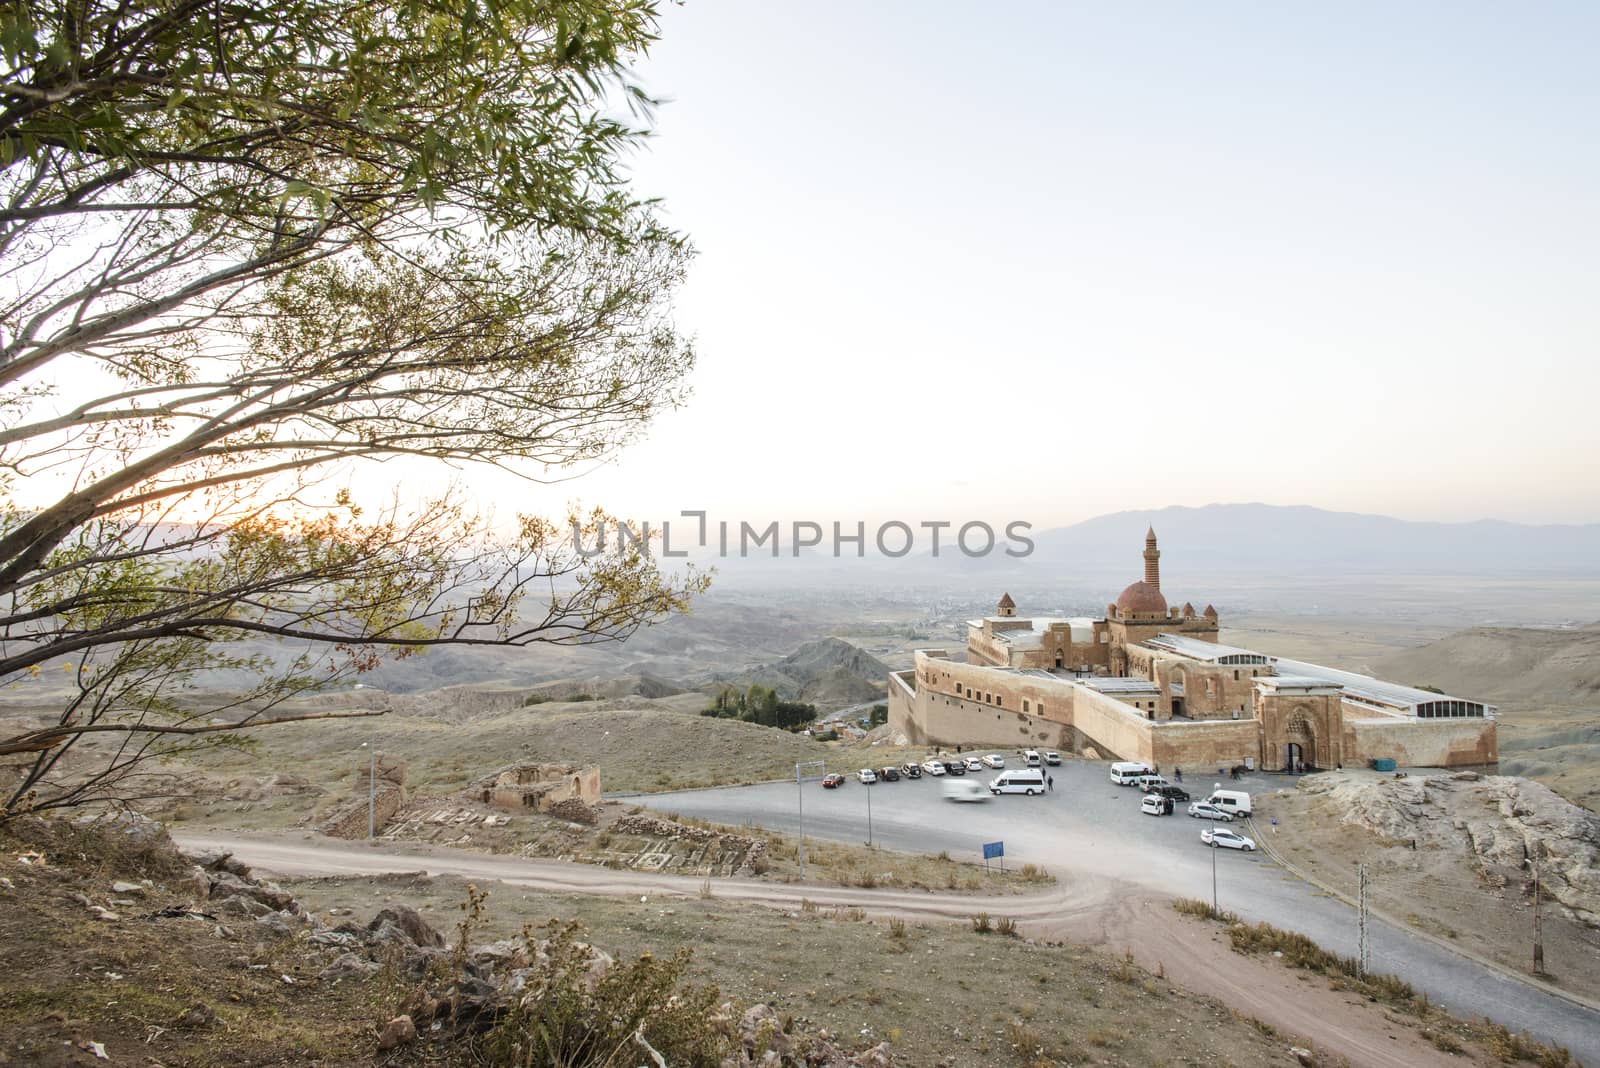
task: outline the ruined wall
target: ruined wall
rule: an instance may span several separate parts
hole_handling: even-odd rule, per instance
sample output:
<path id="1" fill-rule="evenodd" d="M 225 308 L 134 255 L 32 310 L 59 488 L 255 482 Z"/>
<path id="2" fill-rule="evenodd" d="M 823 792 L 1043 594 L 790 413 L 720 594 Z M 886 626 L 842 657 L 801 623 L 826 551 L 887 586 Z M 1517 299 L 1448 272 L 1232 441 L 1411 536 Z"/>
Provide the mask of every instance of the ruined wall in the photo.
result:
<path id="1" fill-rule="evenodd" d="M 1402 767 L 1473 767 L 1496 764 L 1498 760 L 1497 726 L 1494 720 L 1477 718 L 1416 720 L 1408 718 L 1353 718 L 1358 714 L 1353 705 L 1344 706 L 1344 764 L 1360 768 L 1375 758 L 1390 757 Z"/>
<path id="2" fill-rule="evenodd" d="M 555 806 L 575 801 L 585 805 L 599 805 L 601 798 L 599 767 L 549 763 L 527 763 L 509 766 L 479 782 L 476 789 L 481 801 L 504 809 L 533 809 L 540 812 L 551 812 Z"/>
<path id="3" fill-rule="evenodd" d="M 322 834 L 332 837 L 347 839 L 366 838 L 369 825 L 369 801 L 364 784 L 362 796 L 354 798 L 337 808 L 320 829 Z M 372 806 L 374 819 L 375 833 L 381 834 L 387 824 L 404 804 L 405 792 L 402 786 L 380 780 Z"/>

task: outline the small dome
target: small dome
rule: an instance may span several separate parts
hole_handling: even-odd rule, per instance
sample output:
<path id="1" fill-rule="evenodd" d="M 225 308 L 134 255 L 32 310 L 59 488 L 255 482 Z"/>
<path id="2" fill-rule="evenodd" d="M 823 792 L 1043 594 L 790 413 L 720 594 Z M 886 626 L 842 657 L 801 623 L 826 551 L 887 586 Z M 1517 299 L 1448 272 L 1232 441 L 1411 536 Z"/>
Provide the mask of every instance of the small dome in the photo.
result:
<path id="1" fill-rule="evenodd" d="M 1003 608 L 1015 608 L 1015 603 L 1010 594 L 1006 591 L 1002 596 L 998 603 L 998 607 Z"/>
<path id="2" fill-rule="evenodd" d="M 1214 620 L 1218 618 L 1218 614 L 1216 609 L 1212 605 L 1208 604 L 1203 613 L 1205 618 Z"/>
<path id="3" fill-rule="evenodd" d="M 1123 589 L 1117 600 L 1116 607 L 1124 615 L 1137 614 L 1154 614 L 1165 615 L 1168 607 L 1164 597 L 1156 587 L 1140 580 Z"/>
<path id="4" fill-rule="evenodd" d="M 1181 611 L 1183 618 L 1187 619 L 1192 618 L 1196 615 L 1196 611 L 1191 602 L 1185 602 Z"/>

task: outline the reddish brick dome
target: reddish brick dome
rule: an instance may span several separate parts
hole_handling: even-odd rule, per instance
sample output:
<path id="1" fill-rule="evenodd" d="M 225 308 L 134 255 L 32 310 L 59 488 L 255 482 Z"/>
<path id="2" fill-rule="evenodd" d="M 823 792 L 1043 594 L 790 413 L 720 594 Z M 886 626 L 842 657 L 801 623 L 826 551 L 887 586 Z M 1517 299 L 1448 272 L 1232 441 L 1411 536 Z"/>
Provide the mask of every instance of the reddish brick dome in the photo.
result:
<path id="1" fill-rule="evenodd" d="M 1123 589 L 1116 602 L 1116 607 L 1123 615 L 1136 614 L 1155 614 L 1166 615 L 1168 607 L 1164 597 L 1156 587 L 1140 580 Z"/>

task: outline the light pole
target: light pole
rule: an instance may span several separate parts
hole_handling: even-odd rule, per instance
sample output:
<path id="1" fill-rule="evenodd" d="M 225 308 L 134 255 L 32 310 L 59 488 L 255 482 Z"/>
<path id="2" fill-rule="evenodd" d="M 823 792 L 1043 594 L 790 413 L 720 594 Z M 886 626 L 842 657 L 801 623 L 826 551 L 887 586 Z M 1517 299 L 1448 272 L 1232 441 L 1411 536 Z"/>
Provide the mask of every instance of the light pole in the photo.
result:
<path id="1" fill-rule="evenodd" d="M 1544 975 L 1544 955 L 1542 942 L 1541 905 L 1541 893 L 1539 871 L 1535 858 L 1530 855 L 1524 862 L 1533 874 L 1533 955 L 1532 972 L 1536 975 Z"/>
<path id="2" fill-rule="evenodd" d="M 868 834 L 866 844 L 870 847 L 872 844 L 872 828 L 871 801 L 872 787 L 874 783 L 866 783 L 867 811 L 867 826 Z"/>
<path id="3" fill-rule="evenodd" d="M 805 874 L 804 828 L 803 817 L 803 788 L 807 770 L 825 771 L 825 761 L 812 761 L 810 762 L 796 762 L 795 769 L 798 795 L 799 825 L 800 830 L 798 848 L 799 870 L 800 877 L 803 881 Z"/>
<path id="4" fill-rule="evenodd" d="M 1213 905 L 1212 912 L 1213 918 L 1220 918 L 1220 911 L 1218 905 L 1217 880 L 1217 871 L 1216 866 L 1217 848 L 1214 839 L 1211 844 L 1211 857 L 1213 892 Z"/>
<path id="5" fill-rule="evenodd" d="M 369 821 L 367 838 L 371 842 L 375 837 L 375 770 L 376 748 L 376 727 L 374 727 L 371 743 L 363 742 L 362 747 L 369 748 Z"/>

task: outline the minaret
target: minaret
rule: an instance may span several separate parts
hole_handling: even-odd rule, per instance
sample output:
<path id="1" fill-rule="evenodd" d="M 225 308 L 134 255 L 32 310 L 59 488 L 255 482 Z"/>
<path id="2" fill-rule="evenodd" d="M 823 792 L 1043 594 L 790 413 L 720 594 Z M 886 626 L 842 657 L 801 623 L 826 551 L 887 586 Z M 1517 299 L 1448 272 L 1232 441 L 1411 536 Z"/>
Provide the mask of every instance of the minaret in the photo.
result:
<path id="1" fill-rule="evenodd" d="M 1144 583 L 1159 591 L 1160 587 L 1159 570 L 1159 561 L 1160 553 L 1157 547 L 1157 539 L 1152 526 L 1147 533 L 1143 555 L 1145 564 L 1144 577 Z"/>

